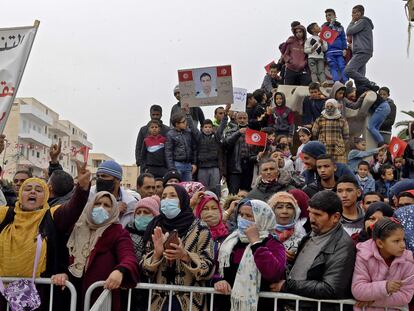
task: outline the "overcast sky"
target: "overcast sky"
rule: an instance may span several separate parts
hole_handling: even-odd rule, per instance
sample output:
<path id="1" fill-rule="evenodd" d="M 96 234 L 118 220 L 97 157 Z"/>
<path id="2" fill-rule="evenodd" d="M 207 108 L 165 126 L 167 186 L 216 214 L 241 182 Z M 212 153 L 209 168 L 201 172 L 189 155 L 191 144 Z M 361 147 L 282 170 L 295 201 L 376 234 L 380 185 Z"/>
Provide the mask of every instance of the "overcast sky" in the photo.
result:
<path id="1" fill-rule="evenodd" d="M 171 106 L 175 103 L 172 90 L 177 82 L 177 69 L 232 64 L 233 86 L 248 88 L 249 92 L 260 87 L 264 74 L 263 66 L 280 55 L 276 47 L 290 35 L 290 21 L 299 20 L 306 26 L 312 22 L 324 23 L 324 10 L 329 7 L 335 8 L 339 20 L 346 28 L 351 18 L 351 8 L 357 4 L 364 4 L 367 14 L 374 22 L 374 56 L 368 64 L 367 76 L 382 86 L 388 86 L 399 110 L 414 109 L 413 75 L 414 63 L 414 48 L 411 48 L 411 58 L 407 58 L 407 21 L 401 0 L 378 0 L 348 1 L 302 0 L 288 1 L 262 0 L 258 1 L 240 0 L 185 1 L 181 0 L 160 1 L 124 0 L 115 1 L 81 0 L 62 1 L 50 0 L 13 0 L 3 11 L 0 27 L 30 26 L 36 18 L 42 22 L 17 96 L 34 97 L 60 114 L 61 118 L 70 120 L 87 132 L 89 139 L 94 145 L 94 152 L 103 152 L 124 164 L 135 163 L 134 151 L 136 138 L 139 128 L 148 121 L 149 107 L 155 103 L 162 105 L 164 112 L 164 122 L 168 120 Z M 206 117 L 212 117 L 211 108 L 205 110 Z M 397 119 L 403 118 L 399 112 Z"/>

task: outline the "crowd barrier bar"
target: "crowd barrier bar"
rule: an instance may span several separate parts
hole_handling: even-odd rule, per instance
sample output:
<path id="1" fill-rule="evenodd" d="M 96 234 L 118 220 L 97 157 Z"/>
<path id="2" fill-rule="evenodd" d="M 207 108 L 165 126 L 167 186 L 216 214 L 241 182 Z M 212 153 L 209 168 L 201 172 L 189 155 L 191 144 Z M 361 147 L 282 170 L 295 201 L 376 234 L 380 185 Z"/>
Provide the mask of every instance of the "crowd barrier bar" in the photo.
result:
<path id="1" fill-rule="evenodd" d="M 214 303 L 214 295 L 220 294 L 222 293 L 217 292 L 211 287 L 200 287 L 184 286 L 160 284 L 142 283 L 138 283 L 135 289 L 141 289 L 149 291 L 147 311 L 151 310 L 151 299 L 153 291 L 165 291 L 169 292 L 168 304 L 168 311 L 172 311 L 171 310 L 173 292 L 186 292 L 190 293 L 190 307 L 189 311 L 192 311 L 192 305 L 193 293 L 209 294 L 211 298 L 210 301 L 210 311 L 213 311 Z M 319 300 L 300 296 L 286 293 L 264 292 L 260 292 L 258 297 L 274 299 L 274 311 L 277 311 L 278 307 L 278 300 L 293 301 L 295 302 L 295 310 L 299 311 L 299 302 L 312 302 L 317 303 L 317 310 L 320 311 L 323 303 L 327 303 L 339 305 L 340 311 L 342 311 L 345 305 L 353 305 L 357 302 L 351 299 L 341 300 Z M 89 310 L 91 294 L 95 289 L 104 285 L 102 280 L 91 285 L 87 291 L 85 298 L 85 307 L 84 311 L 102 311 L 111 309 L 111 300 L 107 298 L 111 296 L 111 292 L 108 290 L 104 290 L 91 309 Z M 128 289 L 128 301 L 127 310 L 131 311 L 131 295 L 132 289 Z M 404 308 L 391 308 L 394 310 L 408 310 Z M 383 308 L 384 310 L 388 310 L 388 308 L 379 306 L 378 308 Z"/>
<path id="2" fill-rule="evenodd" d="M 53 307 L 53 292 L 54 286 L 52 283 L 50 278 L 37 278 L 34 280 L 35 284 L 39 284 L 50 285 L 49 309 L 49 311 L 52 311 Z M 70 311 L 76 311 L 77 295 L 76 289 L 72 283 L 66 280 L 65 284 L 66 288 L 70 291 L 71 296 L 70 303 Z M 1 278 L 4 283 L 8 283 L 19 280 L 24 279 L 31 280 L 31 278 L 27 278 L 7 277 L 1 277 Z M 9 311 L 9 304 L 7 304 L 7 309 L 5 310 Z"/>

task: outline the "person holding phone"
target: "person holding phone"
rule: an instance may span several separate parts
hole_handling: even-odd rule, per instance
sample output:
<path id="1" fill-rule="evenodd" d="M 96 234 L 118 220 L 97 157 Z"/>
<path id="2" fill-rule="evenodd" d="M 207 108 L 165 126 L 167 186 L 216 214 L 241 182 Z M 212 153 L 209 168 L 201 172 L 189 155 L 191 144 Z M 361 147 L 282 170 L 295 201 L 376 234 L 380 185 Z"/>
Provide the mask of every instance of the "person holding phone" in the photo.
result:
<path id="1" fill-rule="evenodd" d="M 211 278 L 214 272 L 214 262 L 213 245 L 209 229 L 205 224 L 196 219 L 190 206 L 190 199 L 184 187 L 177 184 L 167 184 L 162 192 L 160 215 L 155 217 L 148 225 L 144 238 L 144 243 L 147 247 L 147 251 L 142 260 L 143 273 L 150 278 L 151 283 L 162 284 L 170 284 L 188 286 L 205 286 L 207 280 Z M 171 311 L 190 310 L 190 293 L 174 292 L 172 299 Z M 151 298 L 151 310 L 168 310 L 169 304 L 169 292 L 154 292 Z M 197 293 L 193 293 L 192 310 L 201 311 L 204 305 L 204 295 Z"/>

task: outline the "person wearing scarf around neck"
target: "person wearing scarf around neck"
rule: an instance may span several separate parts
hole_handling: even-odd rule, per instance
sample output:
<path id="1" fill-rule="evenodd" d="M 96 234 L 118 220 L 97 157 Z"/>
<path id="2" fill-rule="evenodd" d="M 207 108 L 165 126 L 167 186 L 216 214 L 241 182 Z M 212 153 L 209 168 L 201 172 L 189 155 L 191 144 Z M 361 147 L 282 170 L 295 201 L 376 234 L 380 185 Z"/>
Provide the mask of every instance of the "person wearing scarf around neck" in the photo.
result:
<path id="1" fill-rule="evenodd" d="M 215 289 L 220 292 L 229 296 L 216 295 L 215 300 L 222 310 L 242 311 L 247 310 L 268 310 L 273 309 L 273 300 L 259 299 L 258 295 L 259 291 L 268 291 L 270 284 L 283 278 L 285 270 L 286 260 L 285 250 L 281 242 L 272 235 L 276 226 L 275 216 L 271 208 L 264 201 L 244 199 L 238 204 L 238 229 L 228 236 L 221 246 L 219 253 L 219 270 L 223 279 L 215 284 Z"/>
<path id="2" fill-rule="evenodd" d="M 325 108 L 322 112 L 320 117 L 314 122 L 311 135 L 325 145 L 326 149 L 326 153 L 332 156 L 336 163 L 347 163 L 346 150 L 346 146 L 345 142 L 349 140 L 349 126 L 347 121 L 341 114 L 338 103 L 335 99 L 328 99 L 325 104 Z"/>
<path id="3" fill-rule="evenodd" d="M 140 262 L 145 251 L 144 239 L 144 235 L 149 224 L 153 219 L 155 217 L 159 215 L 160 203 L 160 199 L 157 195 L 153 195 L 153 196 L 142 199 L 137 202 L 136 207 L 134 214 L 134 221 L 128 224 L 126 228 L 130 235 L 133 242 L 136 257 L 138 262 Z"/>
<path id="4" fill-rule="evenodd" d="M 194 213 L 197 218 L 200 219 L 206 223 L 210 231 L 211 236 L 213 241 L 214 255 L 214 259 L 216 267 L 215 275 L 213 276 L 213 280 L 219 278 L 218 271 L 218 255 L 221 244 L 225 240 L 229 233 L 227 226 L 223 222 L 223 214 L 222 209 L 220 203 L 216 197 L 210 196 L 205 195 L 201 200 L 197 206 Z"/>
<path id="5" fill-rule="evenodd" d="M 83 310 L 83 302 L 87 290 L 94 282 L 105 280 L 104 288 L 112 290 L 112 305 L 111 310 L 121 311 L 121 303 L 119 287 L 134 287 L 138 281 L 138 264 L 136 260 L 131 238 L 128 232 L 119 222 L 119 209 L 115 197 L 107 191 L 102 191 L 95 194 L 93 198 L 89 201 L 74 227 L 67 244 L 69 250 L 70 262 L 68 269 L 70 275 L 61 274 L 52 277 L 53 284 L 64 286 L 64 280 L 69 279 L 75 285 L 78 295 L 77 310 Z M 92 294 L 91 305 L 96 301 L 102 291 L 98 290 Z"/>
<path id="6" fill-rule="evenodd" d="M 150 278 L 151 283 L 206 287 L 206 281 L 210 279 L 214 272 L 214 257 L 213 244 L 209 229 L 205 224 L 195 217 L 190 205 L 190 199 L 184 187 L 177 184 L 167 184 L 162 193 L 160 215 L 155 217 L 148 226 L 144 238 L 147 253 L 143 256 L 142 265 L 144 274 Z M 171 311 L 185 311 L 190 309 L 190 294 L 183 292 L 175 292 L 172 298 Z M 168 310 L 169 298 L 168 292 L 153 292 L 151 303 L 151 310 Z M 204 295 L 197 293 L 193 293 L 192 310 L 197 311 L 204 310 L 206 305 Z M 178 244 L 171 243 L 169 249 L 165 249 L 164 245 L 169 235 L 175 229 L 178 234 Z"/>
<path id="7" fill-rule="evenodd" d="M 137 202 L 134 214 L 134 220 L 126 226 L 126 229 L 130 234 L 134 247 L 136 258 L 138 263 L 141 262 L 143 254 L 145 253 L 144 236 L 149 223 L 153 220 L 153 218 L 159 215 L 160 205 L 160 199 L 158 195 L 154 195 L 140 200 Z M 147 310 L 148 304 L 148 290 L 132 289 L 131 294 L 131 305 L 134 311 L 141 311 Z M 145 276 L 141 274 L 140 278 L 140 282 L 145 283 L 149 283 L 149 279 Z M 128 297 L 127 298 L 128 293 L 124 291 L 121 294 L 121 299 L 127 301 Z"/>
<path id="8" fill-rule="evenodd" d="M 271 197 L 268 201 L 269 206 L 271 207 L 275 215 L 276 219 L 275 235 L 284 246 L 286 251 L 287 261 L 293 261 L 295 255 L 300 241 L 307 234 L 304 225 L 308 219 L 304 218 L 300 218 L 301 211 L 296 200 L 293 195 L 287 192 L 278 192 Z"/>
<path id="9" fill-rule="evenodd" d="M 49 192 L 49 186 L 40 178 L 30 178 L 24 181 L 19 190 L 18 199 L 14 208 L 14 219 L 0 231 L 0 276 L 19 277 L 31 277 L 36 253 L 36 238 L 38 234 L 42 233 L 42 244 L 36 277 L 49 277 L 57 273 L 64 272 L 66 267 L 67 259 L 64 254 L 64 246 L 60 247 L 58 243 L 66 234 L 70 234 L 73 226 L 79 217 L 88 199 L 90 184 L 90 173 L 86 168 L 86 163 L 82 166 L 79 162 L 77 166 L 78 174 L 78 182 L 69 201 L 62 205 L 48 206 Z M 2 223 L 11 207 L 0 206 L 0 223 Z M 6 310 L 5 300 L 0 294 L 0 310 Z M 41 304 L 40 310 L 48 309 L 48 304 Z M 47 293 L 40 288 L 41 299 Z"/>

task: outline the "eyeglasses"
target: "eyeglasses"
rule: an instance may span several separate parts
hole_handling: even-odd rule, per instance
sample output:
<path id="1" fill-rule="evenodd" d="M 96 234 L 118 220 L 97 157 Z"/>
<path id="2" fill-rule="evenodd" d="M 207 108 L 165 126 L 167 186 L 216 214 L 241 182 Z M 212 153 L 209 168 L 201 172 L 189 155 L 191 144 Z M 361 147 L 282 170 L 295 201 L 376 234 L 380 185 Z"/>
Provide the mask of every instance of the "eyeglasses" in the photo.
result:
<path id="1" fill-rule="evenodd" d="M 181 121 L 176 122 L 179 124 L 188 122 L 186 121 L 188 120 L 183 120 Z"/>

